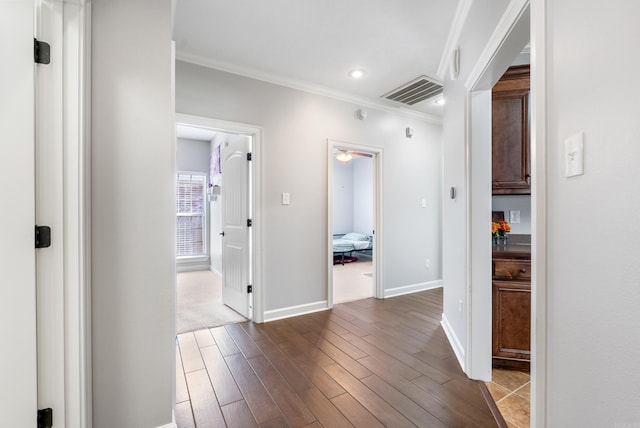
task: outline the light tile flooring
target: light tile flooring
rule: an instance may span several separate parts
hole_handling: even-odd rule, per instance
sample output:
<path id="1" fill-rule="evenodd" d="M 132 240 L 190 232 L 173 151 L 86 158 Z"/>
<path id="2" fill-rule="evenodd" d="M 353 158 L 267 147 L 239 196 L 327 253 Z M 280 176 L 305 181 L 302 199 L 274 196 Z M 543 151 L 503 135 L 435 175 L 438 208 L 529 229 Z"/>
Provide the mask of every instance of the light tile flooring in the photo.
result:
<path id="1" fill-rule="evenodd" d="M 372 269 L 373 269 L 371 258 L 366 256 L 356 255 L 359 261 L 343 264 L 338 264 L 333 266 L 333 299 L 334 303 L 341 303 L 369 298 L 374 296 L 373 287 Z"/>
<path id="2" fill-rule="evenodd" d="M 503 417 L 510 428 L 529 428 L 530 424 L 530 374 L 515 370 L 495 369 L 492 369 L 492 382 L 487 382 L 486 385 Z"/>

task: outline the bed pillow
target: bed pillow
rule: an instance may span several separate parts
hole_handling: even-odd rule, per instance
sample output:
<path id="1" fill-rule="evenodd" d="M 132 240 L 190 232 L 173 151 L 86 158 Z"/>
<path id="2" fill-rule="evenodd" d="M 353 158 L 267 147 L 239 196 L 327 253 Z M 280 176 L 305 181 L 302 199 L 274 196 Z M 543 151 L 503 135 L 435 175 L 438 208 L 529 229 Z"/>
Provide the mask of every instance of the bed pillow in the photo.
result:
<path id="1" fill-rule="evenodd" d="M 341 237 L 341 239 L 353 241 L 369 241 L 369 237 L 367 235 L 353 232 L 354 233 L 349 233 Z"/>

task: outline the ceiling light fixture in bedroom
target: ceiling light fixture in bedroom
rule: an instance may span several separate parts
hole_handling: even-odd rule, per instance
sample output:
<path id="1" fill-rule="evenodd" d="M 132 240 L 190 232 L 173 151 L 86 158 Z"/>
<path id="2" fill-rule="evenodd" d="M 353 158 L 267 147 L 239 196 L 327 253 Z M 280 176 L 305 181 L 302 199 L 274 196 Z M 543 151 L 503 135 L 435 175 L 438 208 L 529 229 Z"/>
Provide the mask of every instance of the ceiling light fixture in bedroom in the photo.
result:
<path id="1" fill-rule="evenodd" d="M 352 154 L 346 150 L 340 150 L 336 156 L 336 158 L 338 161 L 345 162 L 349 162 L 352 158 Z"/>

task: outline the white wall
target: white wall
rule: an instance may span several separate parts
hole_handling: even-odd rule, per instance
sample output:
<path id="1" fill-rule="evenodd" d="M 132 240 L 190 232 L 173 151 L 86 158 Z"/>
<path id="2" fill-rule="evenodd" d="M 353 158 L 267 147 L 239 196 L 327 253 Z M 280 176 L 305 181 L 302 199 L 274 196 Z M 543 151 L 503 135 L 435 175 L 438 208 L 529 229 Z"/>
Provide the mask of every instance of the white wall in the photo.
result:
<path id="1" fill-rule="evenodd" d="M 211 143 L 208 141 L 197 140 L 182 138 L 178 138 L 176 144 L 176 171 L 197 172 L 202 172 L 207 174 L 207 181 L 209 181 L 209 162 L 211 151 Z"/>
<path id="2" fill-rule="evenodd" d="M 351 232 L 356 232 L 371 235 L 374 228 L 374 219 L 373 159 L 368 157 L 354 155 L 350 162 L 341 162 L 334 158 L 333 169 L 333 234 L 345 234 Z"/>
<path id="3" fill-rule="evenodd" d="M 171 1 L 95 0 L 92 4 L 92 81 L 91 240 L 92 326 L 93 428 L 117 427 L 122 428 L 158 427 L 172 422 L 175 338 L 173 281 L 175 277 L 174 264 L 175 219 L 174 215 L 175 127 L 171 91 Z"/>
<path id="4" fill-rule="evenodd" d="M 451 80 L 448 72 L 444 84 L 444 94 L 445 100 L 443 126 L 443 186 L 445 194 L 443 201 L 443 249 L 444 317 L 464 354 L 467 341 L 467 321 L 466 317 L 468 301 L 467 284 L 467 266 L 469 262 L 466 252 L 467 244 L 467 195 L 465 166 L 466 150 L 465 144 L 467 127 L 466 107 L 467 103 L 467 89 L 463 86 L 508 4 L 507 0 L 488 2 L 473 2 L 459 40 L 460 54 L 460 71 L 457 80 Z M 457 196 L 454 200 L 449 198 L 449 190 L 455 186 Z M 488 198 L 486 202 L 488 212 L 491 202 Z M 462 302 L 462 311 L 459 310 L 459 302 Z M 487 231 L 490 225 L 487 221 Z"/>
<path id="5" fill-rule="evenodd" d="M 374 228 L 374 190 L 373 185 L 374 181 L 373 170 L 373 159 L 366 157 L 354 157 L 353 161 L 354 165 L 354 195 L 353 228 L 355 232 L 371 235 Z"/>
<path id="6" fill-rule="evenodd" d="M 640 15 L 640 3 L 635 0 L 618 0 L 615 5 L 574 0 L 559 0 L 546 3 L 547 46 L 546 59 L 547 135 L 541 140 L 546 143 L 547 180 L 547 368 L 547 426 L 627 427 L 640 425 L 640 373 L 637 369 L 640 353 L 638 329 L 640 323 L 640 275 L 638 256 L 640 252 L 640 182 L 638 178 L 638 161 L 640 157 L 640 107 L 638 103 L 640 88 L 637 71 L 640 67 L 640 57 L 636 54 L 640 31 L 637 20 Z M 580 130 L 585 132 L 585 175 L 573 178 L 564 178 L 563 141 Z M 607 85 L 593 85 L 604 81 Z"/>
<path id="7" fill-rule="evenodd" d="M 511 210 L 520 210 L 520 223 L 510 223 L 512 229 L 510 233 L 517 234 L 531 234 L 531 195 L 494 195 L 492 198 L 492 211 L 503 211 L 505 215 L 505 220 L 510 221 L 509 212 Z"/>
<path id="8" fill-rule="evenodd" d="M 348 162 L 342 162 L 335 159 L 333 161 L 333 230 L 332 234 L 345 234 L 354 231 L 354 161 Z"/>
<path id="9" fill-rule="evenodd" d="M 263 173 L 263 197 L 265 309 L 270 310 L 323 301 L 327 299 L 327 171 L 327 138 L 384 148 L 384 192 L 385 254 L 383 279 L 386 289 L 440 280 L 441 180 L 441 127 L 399 114 L 370 109 L 366 121 L 356 120 L 354 113 L 360 106 L 178 61 L 176 65 L 176 112 L 252 124 L 264 128 Z M 283 207 L 279 201 L 282 192 L 291 193 L 291 204 Z M 417 132 L 411 140 L 405 138 L 406 126 L 413 126 Z M 427 208 L 420 208 L 421 198 L 427 199 Z M 425 269 L 426 257 L 431 259 L 431 269 Z"/>

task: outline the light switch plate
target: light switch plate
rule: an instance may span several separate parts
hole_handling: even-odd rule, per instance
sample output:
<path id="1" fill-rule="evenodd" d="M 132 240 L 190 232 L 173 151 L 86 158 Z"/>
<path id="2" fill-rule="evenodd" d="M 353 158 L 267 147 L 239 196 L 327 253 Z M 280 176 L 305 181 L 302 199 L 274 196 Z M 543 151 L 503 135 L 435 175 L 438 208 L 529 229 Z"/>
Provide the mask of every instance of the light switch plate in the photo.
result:
<path id="1" fill-rule="evenodd" d="M 584 174 L 584 132 L 579 132 L 579 133 L 565 140 L 565 177 L 572 177 Z"/>
<path id="2" fill-rule="evenodd" d="M 282 193 L 282 205 L 289 205 L 290 203 L 290 194 L 288 193 Z"/>
<path id="3" fill-rule="evenodd" d="M 422 199 L 421 202 L 421 206 L 422 208 L 426 208 L 426 199 Z"/>

